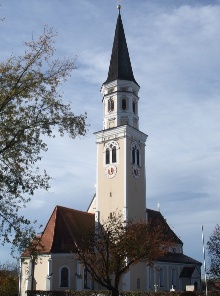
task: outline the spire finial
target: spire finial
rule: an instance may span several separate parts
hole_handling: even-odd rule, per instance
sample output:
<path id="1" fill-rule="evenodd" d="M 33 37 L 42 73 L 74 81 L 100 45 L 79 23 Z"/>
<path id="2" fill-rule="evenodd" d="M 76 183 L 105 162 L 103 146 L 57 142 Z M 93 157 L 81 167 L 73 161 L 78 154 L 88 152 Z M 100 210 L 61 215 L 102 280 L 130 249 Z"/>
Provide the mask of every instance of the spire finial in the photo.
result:
<path id="1" fill-rule="evenodd" d="M 160 211 L 160 203 L 158 202 L 157 206 L 159 213 Z"/>
<path id="2" fill-rule="evenodd" d="M 118 2 L 117 8 L 119 11 L 119 15 L 120 13 L 121 7 L 120 2 L 121 0 L 116 1 Z"/>

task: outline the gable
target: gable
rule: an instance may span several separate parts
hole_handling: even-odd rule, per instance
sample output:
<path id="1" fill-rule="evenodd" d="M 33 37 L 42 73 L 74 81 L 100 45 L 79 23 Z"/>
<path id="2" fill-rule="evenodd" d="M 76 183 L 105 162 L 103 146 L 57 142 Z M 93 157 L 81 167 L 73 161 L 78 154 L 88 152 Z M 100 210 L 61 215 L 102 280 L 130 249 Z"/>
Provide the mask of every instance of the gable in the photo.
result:
<path id="1" fill-rule="evenodd" d="M 88 234 L 93 234 L 95 227 L 95 216 L 94 214 L 76 210 L 59 206 L 56 206 L 42 234 L 40 243 L 42 247 L 39 246 L 38 249 L 39 254 L 52 253 L 71 253 L 76 251 L 76 245 L 80 245 L 82 247 L 88 243 Z M 21 256 L 29 256 L 30 254 L 28 248 Z"/>
<path id="2" fill-rule="evenodd" d="M 152 210 L 150 209 L 146 209 L 147 219 L 147 221 L 151 221 L 151 222 L 153 226 L 157 224 L 154 224 L 159 222 L 159 223 L 164 226 L 164 229 L 166 229 L 167 235 L 177 244 L 183 245 L 183 243 L 170 227 L 167 222 L 165 218 L 163 216 L 159 211 Z"/>

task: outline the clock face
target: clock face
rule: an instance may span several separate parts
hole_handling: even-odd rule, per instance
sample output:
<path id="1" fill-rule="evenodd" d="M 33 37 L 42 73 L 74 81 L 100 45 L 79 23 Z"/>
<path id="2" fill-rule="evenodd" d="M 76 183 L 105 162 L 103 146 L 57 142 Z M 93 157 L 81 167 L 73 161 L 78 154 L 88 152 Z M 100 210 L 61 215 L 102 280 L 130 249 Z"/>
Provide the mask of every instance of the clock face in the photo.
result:
<path id="1" fill-rule="evenodd" d="M 114 165 L 108 165 L 105 169 L 105 173 L 108 178 L 112 178 L 116 175 L 117 171 L 117 167 Z"/>
<path id="2" fill-rule="evenodd" d="M 132 174 L 135 179 L 136 179 L 140 177 L 140 169 L 137 165 L 133 165 L 132 168 Z"/>

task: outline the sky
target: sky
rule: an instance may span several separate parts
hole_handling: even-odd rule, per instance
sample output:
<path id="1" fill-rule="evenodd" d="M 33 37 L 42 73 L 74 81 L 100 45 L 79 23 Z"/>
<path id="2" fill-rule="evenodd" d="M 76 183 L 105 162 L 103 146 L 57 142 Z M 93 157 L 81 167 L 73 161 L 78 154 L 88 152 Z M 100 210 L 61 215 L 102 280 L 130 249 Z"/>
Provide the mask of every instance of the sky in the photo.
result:
<path id="1" fill-rule="evenodd" d="M 220 211 L 220 60 L 220 1 L 209 0 L 122 0 L 120 2 L 122 19 L 135 78 L 140 86 L 139 116 L 140 130 L 148 135 L 146 146 L 146 199 L 148 208 L 156 210 L 159 202 L 161 212 L 170 226 L 184 243 L 184 254 L 203 262 L 201 225 L 204 225 L 205 243 L 219 221 Z M 62 88 L 64 102 L 70 101 L 75 114 L 87 112 L 89 129 L 85 137 L 72 140 L 68 136 L 47 140 L 49 150 L 43 157 L 39 167 L 45 168 L 52 177 L 50 191 L 44 192 L 39 190 L 23 212 L 28 218 L 37 219 L 40 224 L 46 224 L 56 204 L 80 210 L 86 211 L 95 192 L 96 176 L 96 148 L 94 132 L 101 130 L 103 121 L 101 87 L 107 77 L 118 11 L 117 0 L 1 0 L 0 15 L 1 20 L 0 27 L 0 61 L 4 61 L 12 54 L 17 55 L 24 52 L 23 42 L 38 38 L 46 25 L 55 29 L 59 35 L 55 38 L 56 56 L 61 59 L 65 57 L 73 58 L 77 57 L 77 68 Z M 0 263 L 10 258 L 9 246 L 0 247 Z"/>

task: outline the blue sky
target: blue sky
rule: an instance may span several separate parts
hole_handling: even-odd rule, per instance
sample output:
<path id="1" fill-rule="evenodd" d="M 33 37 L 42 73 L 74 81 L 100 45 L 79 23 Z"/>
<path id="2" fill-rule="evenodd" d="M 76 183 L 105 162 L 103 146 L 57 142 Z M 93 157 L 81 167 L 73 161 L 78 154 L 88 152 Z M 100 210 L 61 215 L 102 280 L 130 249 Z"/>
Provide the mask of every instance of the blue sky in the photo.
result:
<path id="1" fill-rule="evenodd" d="M 139 106 L 140 130 L 149 135 L 146 148 L 147 207 L 156 210 L 159 201 L 161 212 L 177 235 L 183 240 L 185 254 L 202 262 L 201 225 L 204 224 L 205 241 L 219 222 L 220 210 L 220 82 L 220 49 L 220 1 L 166 0 L 144 0 L 122 0 L 122 17 L 135 79 L 141 87 Z M 0 24 L 1 60 L 24 51 L 22 42 L 37 38 L 43 31 L 45 25 L 52 27 L 59 33 L 56 39 L 56 56 L 62 59 L 64 57 L 77 58 L 78 69 L 73 71 L 72 75 L 62 88 L 64 100 L 71 101 L 73 110 L 77 113 L 88 113 L 89 132 L 85 138 L 72 140 L 66 137 L 48 141 L 49 150 L 44 156 L 39 166 L 46 169 L 53 178 L 49 192 L 38 192 L 24 212 L 29 218 L 36 219 L 45 225 L 56 205 L 61 205 L 81 210 L 86 210 L 95 192 L 96 160 L 96 145 L 93 133 L 102 129 L 102 106 L 100 89 L 107 76 L 116 22 L 117 16 L 117 1 L 112 0 L 1 0 L 0 17 L 5 19 Z M 0 247 L 0 263 L 8 258 L 9 247 Z"/>

